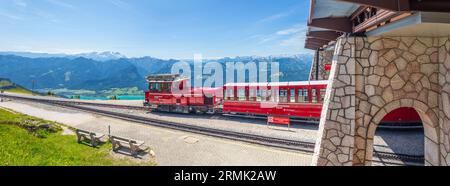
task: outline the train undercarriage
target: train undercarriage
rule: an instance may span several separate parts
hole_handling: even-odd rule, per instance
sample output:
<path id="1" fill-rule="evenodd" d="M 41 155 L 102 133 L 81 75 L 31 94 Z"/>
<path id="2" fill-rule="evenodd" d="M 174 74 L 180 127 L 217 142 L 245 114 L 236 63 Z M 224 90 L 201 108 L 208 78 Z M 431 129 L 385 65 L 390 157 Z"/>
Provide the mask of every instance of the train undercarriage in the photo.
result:
<path id="1" fill-rule="evenodd" d="M 155 105 L 147 104 L 146 106 L 150 112 L 154 111 L 165 112 L 175 113 L 192 114 L 190 113 L 199 114 L 213 114 L 217 113 L 218 110 L 217 110 L 211 106 L 194 106 L 174 105 Z"/>

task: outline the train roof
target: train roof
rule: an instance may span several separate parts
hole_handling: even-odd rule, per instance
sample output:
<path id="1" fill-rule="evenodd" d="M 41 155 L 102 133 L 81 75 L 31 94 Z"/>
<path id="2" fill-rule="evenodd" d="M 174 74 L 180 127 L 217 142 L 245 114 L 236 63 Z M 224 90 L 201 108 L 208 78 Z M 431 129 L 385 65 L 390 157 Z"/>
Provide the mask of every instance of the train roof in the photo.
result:
<path id="1" fill-rule="evenodd" d="M 326 85 L 328 84 L 328 80 L 322 80 L 318 81 L 304 81 L 286 82 L 273 82 L 255 83 L 228 83 L 223 86 L 226 86 L 266 86 L 295 86 L 314 85 Z"/>
<path id="2" fill-rule="evenodd" d="M 185 80 L 189 79 L 190 78 L 183 77 L 178 74 L 154 74 L 156 75 L 151 75 L 147 76 L 147 82 L 171 82 Z"/>

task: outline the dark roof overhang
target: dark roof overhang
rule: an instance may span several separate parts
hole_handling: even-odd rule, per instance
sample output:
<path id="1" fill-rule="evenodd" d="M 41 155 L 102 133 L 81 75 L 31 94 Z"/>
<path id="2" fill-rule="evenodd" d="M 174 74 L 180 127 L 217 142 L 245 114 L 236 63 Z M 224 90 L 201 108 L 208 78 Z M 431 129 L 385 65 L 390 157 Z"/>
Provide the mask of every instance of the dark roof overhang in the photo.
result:
<path id="1" fill-rule="evenodd" d="M 308 21 L 308 29 L 306 36 L 305 48 L 316 50 L 324 48 L 336 41 L 338 37 L 344 34 L 355 34 L 359 35 L 368 32 L 373 32 L 386 25 L 392 25 L 393 22 L 409 17 L 418 12 L 441 12 L 450 13 L 450 0 L 311 0 Z"/>
<path id="2" fill-rule="evenodd" d="M 448 0 L 337 0 L 340 1 L 354 3 L 362 5 L 374 7 L 387 10 L 394 11 L 414 11 L 437 12 L 450 12 L 450 4 Z"/>

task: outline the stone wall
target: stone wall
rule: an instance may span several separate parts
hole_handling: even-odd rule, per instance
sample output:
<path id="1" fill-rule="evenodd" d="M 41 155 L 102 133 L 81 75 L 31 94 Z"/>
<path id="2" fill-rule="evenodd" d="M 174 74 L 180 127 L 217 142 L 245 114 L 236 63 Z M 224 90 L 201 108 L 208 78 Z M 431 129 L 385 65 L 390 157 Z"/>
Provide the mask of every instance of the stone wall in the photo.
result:
<path id="1" fill-rule="evenodd" d="M 450 130 L 450 39 L 445 38 L 441 38 L 439 41 L 438 62 L 439 60 L 439 86 L 442 87 L 440 94 L 439 111 L 439 125 L 441 130 L 438 134 L 440 138 L 440 150 L 441 154 L 440 158 L 442 159 L 440 164 L 450 166 L 450 136 L 449 138 Z"/>
<path id="2" fill-rule="evenodd" d="M 342 37 L 337 41 L 330 78 L 331 82 L 328 87 L 319 128 L 319 136 L 314 157 L 313 164 L 318 165 L 370 165 L 373 153 L 373 139 L 378 124 L 386 114 L 400 107 L 410 107 L 415 109 L 421 117 L 424 125 L 425 137 L 425 155 L 426 165 L 446 165 L 450 163 L 449 155 L 450 149 L 449 145 L 450 113 L 449 107 L 450 81 L 450 38 L 404 37 L 374 38 L 356 37 Z"/>
<path id="3" fill-rule="evenodd" d="M 316 58 L 314 58 L 310 74 L 310 80 L 327 80 L 329 79 L 329 76 L 330 72 L 324 69 L 326 64 L 331 64 L 332 62 L 332 61 L 334 50 L 322 50 L 320 51 L 319 52 L 319 72 L 318 79 L 316 77 L 316 69 L 317 67 Z"/>

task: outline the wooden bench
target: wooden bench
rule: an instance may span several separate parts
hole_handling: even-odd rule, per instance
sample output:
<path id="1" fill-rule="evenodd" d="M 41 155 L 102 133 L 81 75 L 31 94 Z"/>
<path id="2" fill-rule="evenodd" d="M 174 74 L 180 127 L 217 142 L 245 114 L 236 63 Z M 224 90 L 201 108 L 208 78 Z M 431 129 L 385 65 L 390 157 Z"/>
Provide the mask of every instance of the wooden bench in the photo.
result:
<path id="1" fill-rule="evenodd" d="M 101 141 L 101 137 L 102 139 L 105 135 L 104 134 L 96 133 L 84 130 L 78 129 L 76 131 L 77 139 L 78 143 L 80 143 L 84 140 L 85 140 L 89 141 L 91 146 L 94 147 L 98 146 Z"/>
<path id="2" fill-rule="evenodd" d="M 113 151 L 116 152 L 117 152 L 120 147 L 124 147 L 129 148 L 132 156 L 136 156 L 140 151 L 146 151 L 150 148 L 146 146 L 144 146 L 144 141 L 139 141 L 127 138 L 115 136 L 110 136 L 110 140 L 112 144 Z"/>

